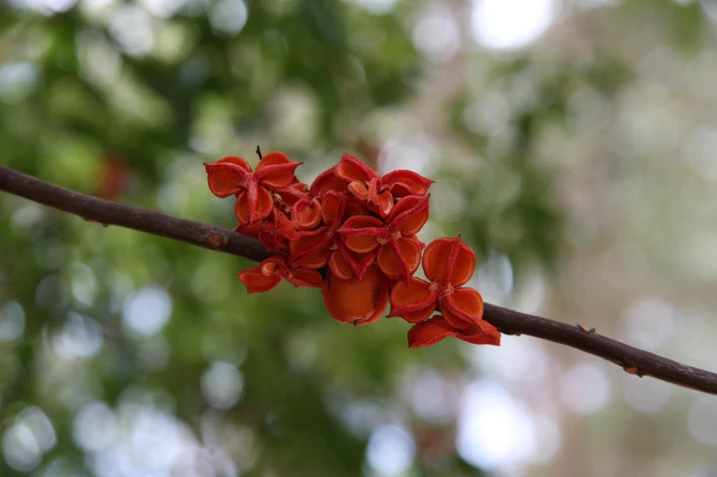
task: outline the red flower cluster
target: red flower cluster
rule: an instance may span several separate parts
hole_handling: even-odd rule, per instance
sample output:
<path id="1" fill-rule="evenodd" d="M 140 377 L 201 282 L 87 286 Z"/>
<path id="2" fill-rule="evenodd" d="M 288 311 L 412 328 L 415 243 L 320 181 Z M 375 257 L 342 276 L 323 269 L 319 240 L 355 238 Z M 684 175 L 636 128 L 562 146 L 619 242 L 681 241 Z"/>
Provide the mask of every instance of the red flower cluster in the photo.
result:
<path id="1" fill-rule="evenodd" d="M 340 323 L 367 324 L 378 321 L 390 301 L 390 316 L 401 317 L 413 325 L 408 334 L 410 348 L 428 346 L 450 336 L 472 343 L 500 345 L 500 332 L 483 319 L 483 298 L 476 290 L 464 286 L 474 272 L 476 261 L 475 253 L 458 238 L 440 238 L 425 246 L 416 236 L 429 218 L 429 188 L 433 181 L 411 171 L 399 170 L 381 176 L 359 160 L 346 153 L 337 165 L 319 175 L 310 186 L 298 181 L 294 171 L 302 163 L 290 160 L 284 153 L 272 152 L 262 158 L 254 171 L 242 157 L 227 157 L 206 166 L 209 188 L 218 197 L 236 196 L 235 214 L 239 224 L 237 231 L 257 237 L 268 251 L 276 254 L 258 265 L 240 273 L 239 278 L 250 293 L 269 291 L 284 278 L 296 286 L 320 288 L 327 310 Z M 428 281 L 413 276 L 421 263 Z"/>

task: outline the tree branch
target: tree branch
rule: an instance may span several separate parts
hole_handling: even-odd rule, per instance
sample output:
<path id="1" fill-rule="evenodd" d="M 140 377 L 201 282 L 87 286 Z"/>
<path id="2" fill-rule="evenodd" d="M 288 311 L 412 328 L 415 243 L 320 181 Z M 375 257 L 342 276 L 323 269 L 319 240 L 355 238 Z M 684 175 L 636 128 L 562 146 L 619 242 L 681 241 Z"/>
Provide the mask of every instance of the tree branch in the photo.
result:
<path id="1" fill-rule="evenodd" d="M 251 237 L 226 229 L 188 220 L 181 219 L 159 212 L 106 200 L 65 189 L 0 165 L 0 190 L 106 225 L 117 225 L 258 261 L 268 256 L 259 241 Z M 524 334 L 561 344 L 595 355 L 621 366 L 626 372 L 639 376 L 649 376 L 681 386 L 712 394 L 717 394 L 717 374 L 682 364 L 649 352 L 644 351 L 603 336 L 581 325 L 570 325 L 545 318 L 526 314 L 486 303 L 484 318 L 505 334 L 514 335 Z"/>
<path id="2" fill-rule="evenodd" d="M 524 334 L 561 344 L 595 355 L 621 366 L 627 373 L 639 376 L 650 376 L 660 380 L 712 394 L 717 394 L 717 374 L 697 368 L 685 365 L 650 352 L 644 351 L 596 333 L 595 328 L 589 329 L 582 325 L 570 325 L 541 317 L 522 313 L 490 304 L 485 304 L 484 318 L 505 334 L 518 335 Z"/>
<path id="3" fill-rule="evenodd" d="M 253 260 L 260 261 L 269 256 L 259 241 L 251 237 L 222 228 L 179 218 L 160 212 L 123 204 L 76 192 L 54 185 L 0 165 L 0 190 L 82 217 L 86 220 L 98 222 L 104 225 L 116 225 L 169 238 L 205 248 L 221 251 Z"/>

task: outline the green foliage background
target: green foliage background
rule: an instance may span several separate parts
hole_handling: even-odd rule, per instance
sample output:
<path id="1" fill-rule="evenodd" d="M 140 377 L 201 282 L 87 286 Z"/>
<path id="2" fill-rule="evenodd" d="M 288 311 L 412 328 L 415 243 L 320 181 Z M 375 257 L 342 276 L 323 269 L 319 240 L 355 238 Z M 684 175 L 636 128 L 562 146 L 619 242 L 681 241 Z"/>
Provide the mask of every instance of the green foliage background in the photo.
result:
<path id="1" fill-rule="evenodd" d="M 465 36 L 461 49 L 450 62 L 434 61 L 415 46 L 415 24 L 439 6 L 426 2 L 399 1 L 386 13 L 375 13 L 355 2 L 292 0 L 210 1 L 133 3 L 110 0 L 73 3 L 17 3 L 0 7 L 0 163 L 83 193 L 101 193 L 103 172 L 113 160 L 125 165 L 126 179 L 114 199 L 204 222 L 233 228 L 232 205 L 209 194 L 202 164 L 230 154 L 252 158 L 257 143 L 266 151 L 280 150 L 305 163 L 297 174 L 308 182 L 348 151 L 383 169 L 388 163 L 417 169 L 437 180 L 432 197 L 433 217 L 422 238 L 461 234 L 486 265 L 496 256 L 507 258 L 518 291 L 522 278 L 537 273 L 558 289 L 581 232 L 569 185 L 571 174 L 586 177 L 640 173 L 643 166 L 603 159 L 590 139 L 596 127 L 575 108 L 575 92 L 588 91 L 603 102 L 615 103 L 640 73 L 639 55 L 623 50 L 623 42 L 660 37 L 677 57 L 693 55 L 710 43 L 714 29 L 699 2 L 629 1 L 588 9 L 563 1 L 562 22 L 548 37 L 521 51 L 501 53 L 474 46 L 461 19 L 471 5 L 456 1 L 440 8 L 453 14 Z M 480 372 L 455 343 L 447 342 L 425 350 L 407 350 L 404 323 L 389 318 L 369 327 L 344 327 L 329 318 L 317 291 L 283 286 L 263 296 L 247 296 L 235 275 L 250 262 L 116 227 L 103 227 L 4 194 L 0 196 L 0 337 L 0 433 L 4 436 L 0 476 L 26 472 L 41 476 L 100 475 L 250 475 L 335 476 L 377 473 L 367 458 L 367 444 L 377 426 L 399 425 L 415 449 L 406 475 L 482 475 L 455 448 L 457 397 L 445 400 L 449 418 L 430 419 L 417 413 L 405 388 L 412 378 L 430 370 L 457 387 Z M 115 443 L 129 441 L 128 448 L 92 447 L 78 422 L 78 413 L 93 402 L 114 415 Z M 147 290 L 172 309 L 167 324 L 147 329 L 131 325 L 129 303 Z M 509 115 L 492 102 L 498 96 L 508 99 Z M 97 440 L 109 429 L 94 421 Z M 518 293 L 511 288 L 502 297 L 507 303 Z"/>

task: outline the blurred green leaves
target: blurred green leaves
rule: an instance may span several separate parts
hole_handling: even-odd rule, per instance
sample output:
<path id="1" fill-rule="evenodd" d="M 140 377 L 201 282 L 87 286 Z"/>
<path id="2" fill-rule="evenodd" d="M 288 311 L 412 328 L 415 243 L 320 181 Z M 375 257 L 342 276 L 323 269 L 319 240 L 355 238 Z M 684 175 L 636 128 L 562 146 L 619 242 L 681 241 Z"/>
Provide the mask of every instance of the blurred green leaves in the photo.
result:
<path id="1" fill-rule="evenodd" d="M 413 26 L 431 10 L 421 2 L 398 1 L 384 13 L 373 13 L 359 2 L 301 0 L 81 1 L 76 4 L 17 1 L 0 9 L 0 162 L 68 188 L 98 195 L 110 161 L 124 164 L 113 198 L 199 221 L 233 228 L 232 205 L 208 193 L 202 162 L 239 154 L 251 160 L 257 143 L 266 151 L 281 150 L 306 164 L 297 173 L 304 180 L 337 162 L 342 152 L 352 152 L 378 168 L 410 167 L 434 178 L 430 235 L 463 235 L 485 266 L 506 264 L 511 274 L 551 270 L 563 255 L 564 201 L 558 182 L 574 160 L 559 141 L 601 119 L 576 120 L 578 99 L 601 105 L 637 73 L 613 48 L 578 43 L 558 48 L 537 46 L 517 52 L 492 52 L 478 46 L 466 35 L 456 56 L 438 64 L 417 52 Z M 407 350 L 405 322 L 389 318 L 369 327 L 344 327 L 330 320 L 317 291 L 283 285 L 265 296 L 248 296 L 235 277 L 249 262 L 157 237 L 83 221 L 4 194 L 0 196 L 0 433 L 6 441 L 0 474 L 33 470 L 37 475 L 239 475 L 375 475 L 365 453 L 376 428 L 407 436 L 415 454 L 403 475 L 477 475 L 455 450 L 455 402 L 446 403 L 448 420 L 428 423 L 407 397 L 407 380 L 434 372 L 457 382 L 472 372 L 453 342 L 423 350 Z M 674 32 L 676 45 L 688 45 L 700 38 L 705 18 L 699 6 L 634 0 L 586 13 L 586 20 L 630 32 L 630 23 L 651 11 Z M 458 21 L 468 17 L 470 4 L 459 2 L 451 12 Z M 604 14 L 626 23 L 622 27 L 599 21 Z M 40 446 L 53 433 L 54 445 Z"/>

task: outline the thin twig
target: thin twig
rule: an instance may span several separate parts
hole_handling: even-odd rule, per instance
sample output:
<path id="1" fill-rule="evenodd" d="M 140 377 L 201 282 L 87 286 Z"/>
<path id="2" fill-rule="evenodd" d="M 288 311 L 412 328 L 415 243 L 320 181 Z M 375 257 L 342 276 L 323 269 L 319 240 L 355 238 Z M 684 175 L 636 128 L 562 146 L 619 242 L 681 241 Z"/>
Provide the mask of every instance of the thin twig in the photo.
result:
<path id="1" fill-rule="evenodd" d="M 104 225 L 117 225 L 181 241 L 201 247 L 224 252 L 258 261 L 262 260 L 268 256 L 262 245 L 254 238 L 219 227 L 174 217 L 165 213 L 119 203 L 72 191 L 46 182 L 0 165 L 0 190 L 67 212 L 80 216 L 86 220 L 98 222 Z"/>
<path id="2" fill-rule="evenodd" d="M 525 334 L 568 346 L 603 358 L 620 366 L 628 373 L 639 376 L 650 376 L 667 382 L 717 395 L 717 374 L 683 364 L 631 346 L 598 334 L 594 328 L 588 329 L 582 325 L 571 325 L 541 317 L 522 313 L 490 304 L 485 304 L 484 318 L 499 329 L 503 334 L 516 335 Z"/>
<path id="3" fill-rule="evenodd" d="M 260 243 L 254 238 L 226 229 L 178 218 L 159 212 L 110 201 L 75 192 L 40 180 L 0 165 L 0 190 L 106 225 L 118 225 L 258 261 L 269 256 Z M 516 335 L 528 335 L 565 345 L 597 356 L 621 366 L 626 372 L 639 376 L 651 376 L 660 380 L 712 394 L 717 394 L 717 374 L 682 364 L 649 352 L 644 351 L 603 336 L 581 325 L 570 325 L 545 318 L 526 314 L 486 303 L 484 318 L 505 334 Z"/>

